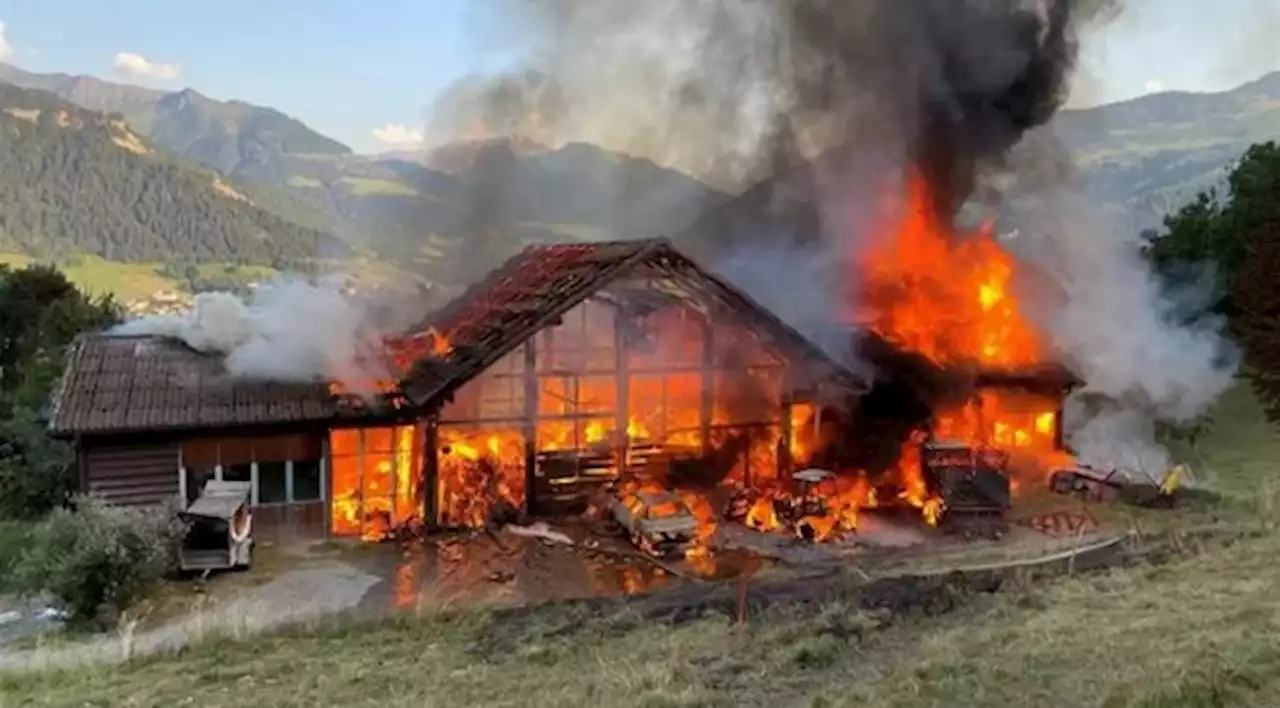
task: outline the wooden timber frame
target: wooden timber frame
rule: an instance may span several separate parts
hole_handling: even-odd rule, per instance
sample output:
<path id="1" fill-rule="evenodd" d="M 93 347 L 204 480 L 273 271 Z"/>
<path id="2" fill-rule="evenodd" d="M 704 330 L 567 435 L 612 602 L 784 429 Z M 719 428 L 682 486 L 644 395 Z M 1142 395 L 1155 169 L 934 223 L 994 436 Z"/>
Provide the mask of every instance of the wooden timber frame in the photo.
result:
<path id="1" fill-rule="evenodd" d="M 612 376 L 618 396 L 606 425 L 621 433 L 645 401 L 658 401 L 659 389 L 639 389 L 638 374 L 681 375 L 678 389 L 656 375 L 653 380 L 679 393 L 681 442 L 717 446 L 725 438 L 710 409 L 716 404 L 718 323 L 737 325 L 783 362 L 805 367 L 805 375 L 852 390 L 861 383 L 853 375 L 742 292 L 677 251 L 667 239 L 636 240 L 530 246 L 402 336 L 386 338 L 386 369 L 397 372 L 399 381 L 385 393 L 367 396 L 336 392 L 325 381 L 287 387 L 268 382 L 227 381 L 218 361 L 171 342 L 105 336 L 83 342 L 59 389 L 50 429 L 73 442 L 77 451 L 77 476 L 83 488 L 111 493 L 121 503 L 149 503 L 181 493 L 188 477 L 183 457 L 184 441 L 208 437 L 249 438 L 291 431 L 313 433 L 319 442 L 323 495 L 317 517 L 327 534 L 334 532 L 338 451 L 332 449 L 337 430 L 414 426 L 413 448 L 397 442 L 397 461 L 410 457 L 422 496 L 413 500 L 412 515 L 433 526 L 442 517 L 443 486 L 469 484 L 441 451 L 461 429 L 447 430 L 448 425 L 502 426 L 502 478 L 519 494 L 507 446 L 523 435 L 523 504 L 527 512 L 540 507 L 539 426 L 551 421 L 574 422 L 581 434 L 588 428 L 580 421 L 600 417 L 608 405 L 603 396 L 589 414 L 580 404 L 555 412 L 539 406 L 544 363 L 537 344 L 572 310 L 590 299 L 616 302 L 622 280 L 651 297 L 662 294 L 667 305 L 680 305 L 704 317 L 700 336 L 702 356 L 676 362 L 633 362 L 615 312 L 613 361 L 567 361 L 570 377 Z M 525 393 L 520 409 L 478 420 L 446 419 L 445 410 L 460 389 L 496 370 L 495 363 L 512 354 L 523 362 L 522 383 L 511 383 Z M 758 410 L 749 403 L 722 407 L 735 428 L 791 424 L 787 410 L 777 410 L 780 387 L 769 381 L 767 395 L 744 398 L 770 402 Z M 365 443 L 347 442 L 341 448 L 349 470 L 358 467 L 361 490 L 355 499 L 365 502 Z M 636 447 L 620 436 L 615 459 L 629 458 Z M 784 380 L 782 394 L 789 395 L 785 367 L 768 375 Z M 285 498 L 295 501 L 287 480 Z M 194 409 L 191 415 L 169 415 Z"/>
<path id="2" fill-rule="evenodd" d="M 584 303 L 606 304 L 612 309 L 613 368 L 603 369 L 582 366 L 575 368 L 539 369 L 539 358 L 567 352 L 563 349 L 553 349 L 554 324 L 516 349 L 523 363 L 519 374 L 500 374 L 496 377 L 518 376 L 523 394 L 523 415 L 512 418 L 449 418 L 445 423 L 436 415 L 424 420 L 427 441 L 423 448 L 424 518 L 430 531 L 448 530 L 439 517 L 439 426 L 500 426 L 520 429 L 523 435 L 525 490 L 522 511 L 533 516 L 540 512 L 539 491 L 543 480 L 539 467 L 538 430 L 546 424 L 571 424 L 609 419 L 615 432 L 627 430 L 632 418 L 633 376 L 654 377 L 678 374 L 696 375 L 699 381 L 698 402 L 698 432 L 704 456 L 714 451 L 713 433 L 718 430 L 743 430 L 755 428 L 777 428 L 780 450 L 790 450 L 791 395 L 780 396 L 776 409 L 761 410 L 759 419 L 716 424 L 713 417 L 717 375 L 738 372 L 715 361 L 715 331 L 718 326 L 742 326 L 738 321 L 713 321 L 709 316 L 692 311 L 698 320 L 698 362 L 694 364 L 637 367 L 631 363 L 621 302 L 613 298 L 588 298 Z M 614 405 L 611 411 L 596 410 L 549 414 L 540 407 L 543 379 L 559 379 L 574 382 L 565 387 L 576 409 L 582 406 L 576 395 L 581 389 L 581 379 L 612 377 Z M 631 450 L 629 436 L 618 433 L 613 450 L 613 469 L 623 470 Z M 783 356 L 773 355 L 782 362 L 748 367 L 777 378 L 780 389 L 787 375 L 788 364 Z M 776 475 L 782 474 L 786 456 L 778 455 Z M 670 307 L 684 307 L 684 303 L 672 299 Z M 571 355 L 572 359 L 585 363 L 587 357 Z M 483 382 L 483 372 L 472 381 Z"/>
<path id="3" fill-rule="evenodd" d="M 791 405 L 807 398 L 793 385 L 797 367 L 803 367 L 809 385 L 816 381 L 850 392 L 864 387 L 862 382 L 807 340 L 740 291 L 675 250 L 665 238 L 641 241 L 530 247 L 420 325 L 422 332 L 429 326 L 451 343 L 447 354 L 416 362 L 395 393 L 403 403 L 399 412 L 417 417 L 427 430 L 423 454 L 423 514 L 428 530 L 443 529 L 441 501 L 447 479 L 441 473 L 440 451 L 446 426 L 465 436 L 487 429 L 523 436 L 524 512 L 538 512 L 553 500 L 540 498 L 545 489 L 539 435 L 545 424 L 575 425 L 574 436 L 582 434 L 584 421 L 602 421 L 616 433 L 625 433 L 632 418 L 638 376 L 681 375 L 700 379 L 696 431 L 705 453 L 718 444 L 717 431 L 770 427 L 776 430 L 779 444 L 771 451 L 780 469 L 790 462 Z M 633 360 L 622 308 L 635 297 L 686 310 L 700 323 L 699 358 L 662 365 L 640 364 Z M 557 359 L 554 372 L 545 358 L 565 353 L 546 344 L 560 339 L 556 332 L 579 306 L 594 307 L 612 307 L 611 333 L 593 329 L 599 341 L 577 346 L 602 347 L 604 338 L 612 341 L 613 355 L 610 364 L 571 352 L 572 367 Z M 735 414 L 728 423 L 718 425 L 714 418 L 717 378 L 741 368 L 743 373 L 767 371 L 770 404 L 756 416 Z M 454 401 L 471 395 L 463 388 L 505 378 L 509 389 L 521 389 L 524 402 L 504 415 L 465 416 L 448 413 Z M 716 361 L 718 331 L 740 331 L 744 344 L 762 349 L 768 362 L 754 360 L 737 367 Z M 585 409 L 577 393 L 587 378 L 600 379 L 613 378 L 613 410 Z M 570 402 L 554 413 L 543 406 L 543 381 L 561 377 Z M 626 434 L 618 434 L 612 451 L 616 475 L 634 448 Z M 554 272 L 539 274 L 540 261 L 554 261 Z M 494 365 L 510 355 L 513 368 L 493 369 Z"/>

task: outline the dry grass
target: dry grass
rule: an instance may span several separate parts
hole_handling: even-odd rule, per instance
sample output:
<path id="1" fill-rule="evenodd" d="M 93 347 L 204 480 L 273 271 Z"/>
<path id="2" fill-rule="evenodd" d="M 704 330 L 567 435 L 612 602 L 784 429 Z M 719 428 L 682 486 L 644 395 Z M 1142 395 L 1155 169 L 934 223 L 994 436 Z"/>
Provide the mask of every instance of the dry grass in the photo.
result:
<path id="1" fill-rule="evenodd" d="M 1280 444 L 1272 431 L 1251 421 L 1248 399 L 1237 394 L 1228 400 L 1217 431 L 1203 445 L 1202 469 L 1212 470 L 1224 487 L 1251 503 L 1220 508 L 1217 516 L 1239 530 L 1160 565 L 1146 565 L 1041 584 L 1017 583 L 996 595 L 970 597 L 948 616 L 887 620 L 839 603 L 824 607 L 781 606 L 753 616 L 745 629 L 716 614 L 675 625 L 640 621 L 630 612 L 605 616 L 574 608 L 551 607 L 500 620 L 483 611 L 409 617 L 375 623 L 334 622 L 253 639 L 204 643 L 180 654 L 125 665 L 0 678 L 0 705 L 148 706 L 329 705 L 425 706 L 1177 706 L 1280 705 L 1280 613 L 1280 534 L 1272 530 L 1276 506 L 1249 495 L 1267 476 Z"/>
<path id="2" fill-rule="evenodd" d="M 745 630 L 718 614 L 677 626 L 639 622 L 632 616 L 590 617 L 570 609 L 549 609 L 499 623 L 479 613 L 297 630 L 260 639 L 206 644 L 176 656 L 129 665 L 12 677 L 0 684 L 0 695 L 31 705 L 242 706 L 247 696 L 264 705 L 502 706 L 849 705 L 873 706 L 1280 705 L 1280 593 L 1280 568 L 1273 560 L 1280 546 L 1275 536 L 1251 538 L 1161 567 L 1142 567 L 979 598 L 947 617 L 908 619 L 888 625 L 850 607 L 781 608 L 753 617 Z"/>

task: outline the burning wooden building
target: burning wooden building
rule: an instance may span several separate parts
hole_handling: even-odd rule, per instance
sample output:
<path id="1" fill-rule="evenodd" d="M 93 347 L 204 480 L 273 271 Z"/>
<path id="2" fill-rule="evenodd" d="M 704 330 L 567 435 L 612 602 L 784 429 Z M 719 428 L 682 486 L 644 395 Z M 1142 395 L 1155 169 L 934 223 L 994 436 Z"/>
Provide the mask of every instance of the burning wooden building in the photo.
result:
<path id="1" fill-rule="evenodd" d="M 684 256 L 663 238 L 639 241 L 530 246 L 408 333 L 385 340 L 385 356 L 395 379 L 345 387 L 328 382 L 292 385 L 228 378 L 218 361 L 169 340 L 102 335 L 82 337 L 75 345 L 52 408 L 51 431 L 75 442 L 81 488 L 120 503 L 155 503 L 177 494 L 189 497 L 209 480 L 250 482 L 256 529 L 289 534 L 380 539 L 399 529 L 474 527 L 522 514 L 551 515 L 581 511 L 605 485 L 658 485 L 681 492 L 707 523 L 722 514 L 709 504 L 709 490 L 738 490 L 733 503 L 743 521 L 763 530 L 801 526 L 818 539 L 855 528 L 857 510 L 892 500 L 921 509 L 934 522 L 947 504 L 944 488 L 925 474 L 921 443 L 955 439 L 978 447 L 1041 455 L 1060 449 L 1059 410 L 1063 389 L 1051 376 L 978 373 L 956 389 L 954 371 L 926 355 L 924 368 L 944 370 L 951 387 L 945 396 L 905 375 L 868 389 L 863 382 L 745 294 Z M 792 473 L 816 464 L 835 473 L 798 491 Z M 888 352 L 901 350 L 903 339 L 873 328 Z"/>
<path id="2" fill-rule="evenodd" d="M 122 503 L 148 503 L 199 489 L 205 479 L 252 481 L 258 529 L 274 522 L 305 533 L 380 538 L 396 527 L 421 524 L 429 528 L 477 526 L 499 512 L 553 513 L 581 506 L 595 488 L 630 471 L 678 460 L 713 460 L 715 481 L 777 476 L 798 423 L 805 421 L 819 387 L 853 387 L 857 382 L 800 335 L 733 287 L 675 251 L 665 240 L 530 247 L 461 295 L 409 335 L 386 340 L 387 354 L 399 380 L 370 383 L 376 395 L 355 395 L 334 384 L 289 385 L 227 378 L 217 361 L 172 342 L 139 337 L 87 336 L 76 342 L 53 406 L 51 432 L 76 442 L 82 488 Z"/>

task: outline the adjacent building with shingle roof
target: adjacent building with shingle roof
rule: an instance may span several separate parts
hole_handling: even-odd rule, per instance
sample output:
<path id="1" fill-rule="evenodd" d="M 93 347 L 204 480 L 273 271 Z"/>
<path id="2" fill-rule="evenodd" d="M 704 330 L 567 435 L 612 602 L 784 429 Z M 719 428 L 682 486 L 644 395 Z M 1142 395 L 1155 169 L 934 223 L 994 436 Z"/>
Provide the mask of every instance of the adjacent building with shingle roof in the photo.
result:
<path id="1" fill-rule="evenodd" d="M 233 378 L 226 373 L 219 358 L 195 351 L 178 341 L 148 336 L 115 336 L 108 333 L 79 336 L 70 349 L 65 373 L 54 396 L 49 425 L 51 434 L 63 437 L 187 431 L 234 426 L 265 426 L 323 422 L 334 418 L 338 410 L 325 382 L 287 383 Z"/>

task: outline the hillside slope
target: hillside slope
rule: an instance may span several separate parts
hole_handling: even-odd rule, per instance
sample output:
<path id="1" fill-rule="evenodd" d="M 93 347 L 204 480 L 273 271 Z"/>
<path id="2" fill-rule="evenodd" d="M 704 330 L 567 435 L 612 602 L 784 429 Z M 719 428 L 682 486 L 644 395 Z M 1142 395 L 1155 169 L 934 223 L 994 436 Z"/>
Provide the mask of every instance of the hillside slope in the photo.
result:
<path id="1" fill-rule="evenodd" d="M 23 87 L 47 91 L 67 101 L 88 109 L 108 113 L 120 113 L 134 130 L 168 151 L 194 160 L 231 176 L 258 172 L 275 173 L 277 156 L 288 154 L 350 155 L 350 148 L 313 130 L 301 122 L 274 109 L 236 101 L 217 101 L 190 89 L 170 92 L 110 82 L 92 77 L 27 72 L 11 65 L 0 64 L 0 81 Z"/>
<path id="2" fill-rule="evenodd" d="M 789 184 L 779 196 L 772 185 L 761 185 L 732 200 L 688 176 L 650 162 L 579 143 L 553 149 L 520 141 L 492 140 L 451 144 L 430 152 L 364 156 L 275 109 L 234 101 L 219 101 L 190 90 L 167 92 L 79 76 L 37 74 L 0 64 L 0 80 L 43 89 L 82 107 L 121 114 L 131 132 L 157 148 L 228 175 L 241 195 L 283 224 L 273 230 L 299 229 L 302 233 L 328 232 L 422 272 L 449 277 L 447 263 L 457 256 L 497 255 L 532 241 L 634 237 L 674 233 L 700 218 L 699 231 L 715 231 L 720 238 L 743 239 L 743 231 L 769 226 L 813 230 L 812 214 L 804 216 L 804 185 Z M 1091 109 L 1063 111 L 1052 126 L 1076 159 L 1078 181 L 1088 196 L 1132 231 L 1150 227 L 1202 188 L 1213 185 L 1250 142 L 1280 137 L 1280 75 L 1279 71 L 1233 90 L 1209 94 L 1164 93 Z M 102 254 L 113 249 L 87 240 L 77 245 Z M 272 247 L 260 244 L 246 256 L 255 260 Z M 230 253 L 226 245 L 212 244 L 202 252 Z"/>
<path id="3" fill-rule="evenodd" d="M 327 233 L 294 224 L 259 207 L 241 186 L 220 175 L 172 161 L 133 132 L 123 120 L 76 106 L 46 92 L 0 84 L 0 159 L 6 168 L 0 172 L 0 248 L 43 257 L 61 257 L 87 253 L 118 261 L 215 261 L 237 263 L 295 263 L 340 250 L 340 245 Z"/>
<path id="4" fill-rule="evenodd" d="M 133 131 L 161 150 L 239 179 L 259 204 L 286 219 L 309 227 L 341 234 L 357 241 L 366 232 L 378 232 L 379 224 L 351 223 L 336 207 L 342 204 L 309 187 L 319 184 L 328 185 L 340 198 L 350 182 L 323 180 L 338 165 L 343 177 L 369 179 L 358 166 L 364 161 L 343 144 L 274 109 L 236 101 L 218 101 L 191 89 L 169 92 L 106 81 L 92 77 L 29 72 L 10 65 L 0 64 L 0 82 L 49 92 L 66 101 L 94 111 L 119 114 Z M 397 179 L 390 170 L 381 170 L 373 179 Z M 301 180 L 302 188 L 290 179 Z"/>
<path id="5" fill-rule="evenodd" d="M 645 160 L 618 155 L 593 146 L 572 144 L 555 150 L 503 140 L 455 143 L 426 154 L 363 156 L 274 109 L 235 101 L 218 101 L 190 89 L 168 92 L 113 83 L 90 77 L 32 73 L 0 63 L 0 81 L 41 89 L 86 108 L 121 114 L 132 130 L 163 150 L 230 175 L 260 205 L 293 222 L 335 233 L 348 241 L 428 272 L 456 253 L 473 254 L 477 227 L 492 233 L 504 248 L 534 241 L 637 236 L 669 232 L 691 221 L 706 202 L 720 197 L 689 176 Z"/>
<path id="6" fill-rule="evenodd" d="M 1158 226 L 1163 215 L 1175 210 L 1202 189 L 1220 183 L 1228 166 L 1253 142 L 1280 138 L 1280 72 L 1275 72 L 1229 91 L 1214 93 L 1167 92 L 1084 110 L 1063 111 L 1054 122 L 1054 129 L 1076 159 L 1080 182 L 1087 194 L 1122 217 L 1132 230 Z"/>

